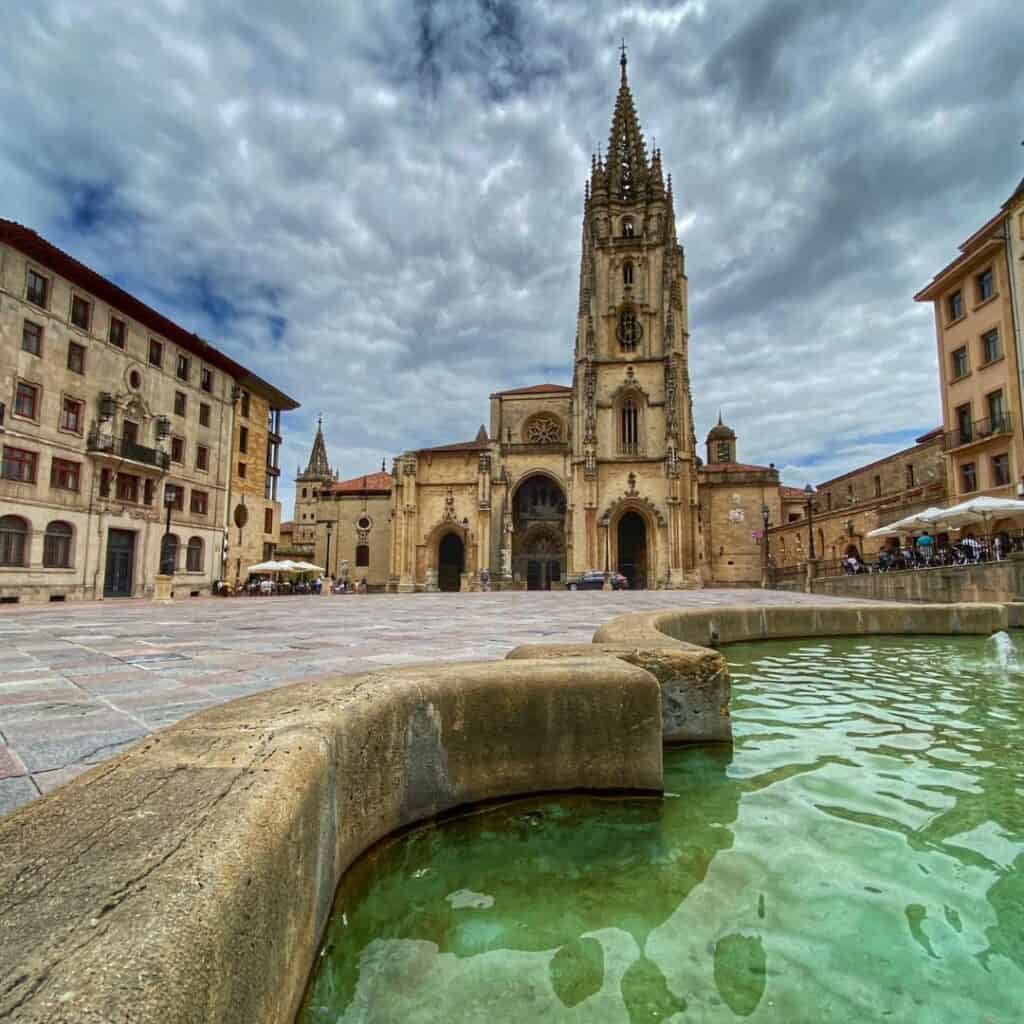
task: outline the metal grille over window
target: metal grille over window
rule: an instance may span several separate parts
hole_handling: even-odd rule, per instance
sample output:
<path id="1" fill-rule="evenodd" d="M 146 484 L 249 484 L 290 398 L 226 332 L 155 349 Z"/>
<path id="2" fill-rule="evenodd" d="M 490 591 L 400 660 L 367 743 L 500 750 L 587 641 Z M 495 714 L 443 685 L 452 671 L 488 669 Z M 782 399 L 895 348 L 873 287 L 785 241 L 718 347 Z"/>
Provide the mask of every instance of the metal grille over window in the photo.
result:
<path id="1" fill-rule="evenodd" d="M 622 403 L 620 414 L 620 450 L 625 454 L 637 454 L 639 447 L 639 418 L 637 406 L 632 399 L 628 399 Z"/>

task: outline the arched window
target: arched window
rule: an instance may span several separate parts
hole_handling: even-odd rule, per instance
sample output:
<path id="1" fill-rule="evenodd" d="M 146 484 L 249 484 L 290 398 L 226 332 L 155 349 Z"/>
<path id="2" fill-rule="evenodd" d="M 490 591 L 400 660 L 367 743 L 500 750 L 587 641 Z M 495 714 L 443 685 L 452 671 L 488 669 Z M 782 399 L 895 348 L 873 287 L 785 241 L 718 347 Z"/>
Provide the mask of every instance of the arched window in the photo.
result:
<path id="1" fill-rule="evenodd" d="M 630 397 L 621 402 L 620 410 L 619 451 L 623 454 L 639 454 L 639 410 L 634 399 Z"/>
<path id="2" fill-rule="evenodd" d="M 29 529 L 26 520 L 16 516 L 5 516 L 0 518 L 0 566 L 25 566 L 27 562 Z"/>
<path id="3" fill-rule="evenodd" d="M 186 571 L 191 572 L 201 572 L 203 569 L 203 541 L 200 537 L 194 536 L 188 541 L 186 553 Z"/>
<path id="4" fill-rule="evenodd" d="M 179 546 L 179 538 L 173 534 L 168 534 L 163 537 L 161 543 L 161 556 L 160 560 L 161 568 L 161 572 L 166 575 L 172 574 L 177 569 Z"/>
<path id="5" fill-rule="evenodd" d="M 626 238 L 630 238 L 634 237 L 634 223 L 632 219 L 627 217 L 621 221 L 622 233 L 622 237 Z"/>
<path id="6" fill-rule="evenodd" d="M 71 546 L 73 534 L 73 529 L 67 522 L 55 521 L 48 524 L 44 537 L 43 566 L 49 568 L 71 568 Z"/>
<path id="7" fill-rule="evenodd" d="M 370 552 L 369 545 L 365 544 L 359 544 L 356 548 L 355 564 L 357 568 L 364 568 L 369 566 L 370 562 Z"/>
<path id="8" fill-rule="evenodd" d="M 623 284 L 627 287 L 632 286 L 633 282 L 633 264 L 630 262 L 626 262 L 623 267 Z"/>

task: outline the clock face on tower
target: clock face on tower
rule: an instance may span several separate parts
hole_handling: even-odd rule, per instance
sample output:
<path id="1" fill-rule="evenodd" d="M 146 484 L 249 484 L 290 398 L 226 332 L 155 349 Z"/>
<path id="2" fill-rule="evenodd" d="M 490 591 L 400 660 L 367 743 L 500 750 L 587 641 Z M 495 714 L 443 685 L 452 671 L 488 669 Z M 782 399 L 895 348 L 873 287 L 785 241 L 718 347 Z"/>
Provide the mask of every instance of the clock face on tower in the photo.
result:
<path id="1" fill-rule="evenodd" d="M 634 348 L 642 336 L 642 328 L 634 313 L 630 311 L 625 311 L 620 316 L 617 332 L 617 338 L 623 348 Z"/>

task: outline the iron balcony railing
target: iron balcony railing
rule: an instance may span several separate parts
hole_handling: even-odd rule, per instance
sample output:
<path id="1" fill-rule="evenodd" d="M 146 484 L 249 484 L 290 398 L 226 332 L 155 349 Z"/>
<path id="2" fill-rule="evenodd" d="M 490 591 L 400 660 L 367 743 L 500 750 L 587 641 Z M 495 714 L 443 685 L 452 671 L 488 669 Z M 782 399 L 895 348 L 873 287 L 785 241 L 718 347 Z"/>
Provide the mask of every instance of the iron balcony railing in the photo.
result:
<path id="1" fill-rule="evenodd" d="M 1007 412 L 996 416 L 964 424 L 954 430 L 946 432 L 944 436 L 944 447 L 947 451 L 961 446 L 983 441 L 994 436 L 1013 433 L 1012 415 Z"/>
<path id="2" fill-rule="evenodd" d="M 142 445 L 132 440 L 121 437 L 105 437 L 94 431 L 89 434 L 87 444 L 88 450 L 130 460 L 142 464 L 156 467 L 162 470 L 168 470 L 170 463 L 169 454 L 158 449 Z"/>

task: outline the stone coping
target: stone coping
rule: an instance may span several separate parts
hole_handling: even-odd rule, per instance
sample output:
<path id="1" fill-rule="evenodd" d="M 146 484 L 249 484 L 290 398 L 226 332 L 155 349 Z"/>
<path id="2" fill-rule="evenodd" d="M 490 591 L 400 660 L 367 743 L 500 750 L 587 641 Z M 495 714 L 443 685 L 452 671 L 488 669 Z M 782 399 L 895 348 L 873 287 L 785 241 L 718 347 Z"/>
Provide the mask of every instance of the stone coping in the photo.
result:
<path id="1" fill-rule="evenodd" d="M 947 604 L 916 604 L 867 601 L 857 604 L 800 604 L 771 606 L 739 605 L 717 608 L 675 608 L 643 613 L 628 613 L 611 620 L 597 630 L 592 640 L 597 644 L 659 645 L 673 639 L 691 645 L 716 647 L 725 644 L 758 640 L 869 635 L 988 635 L 1008 628 L 1008 611 L 1004 605 L 971 603 Z"/>
<path id="2" fill-rule="evenodd" d="M 55 1024 L 230 1022 L 293 1022 L 342 874 L 363 851 L 388 834 L 453 809 L 503 797 L 572 790 L 662 792 L 660 688 L 652 674 L 620 659 L 590 655 L 546 662 L 505 661 L 404 668 L 269 691 L 196 714 L 0 820 L 0 1019 Z"/>

